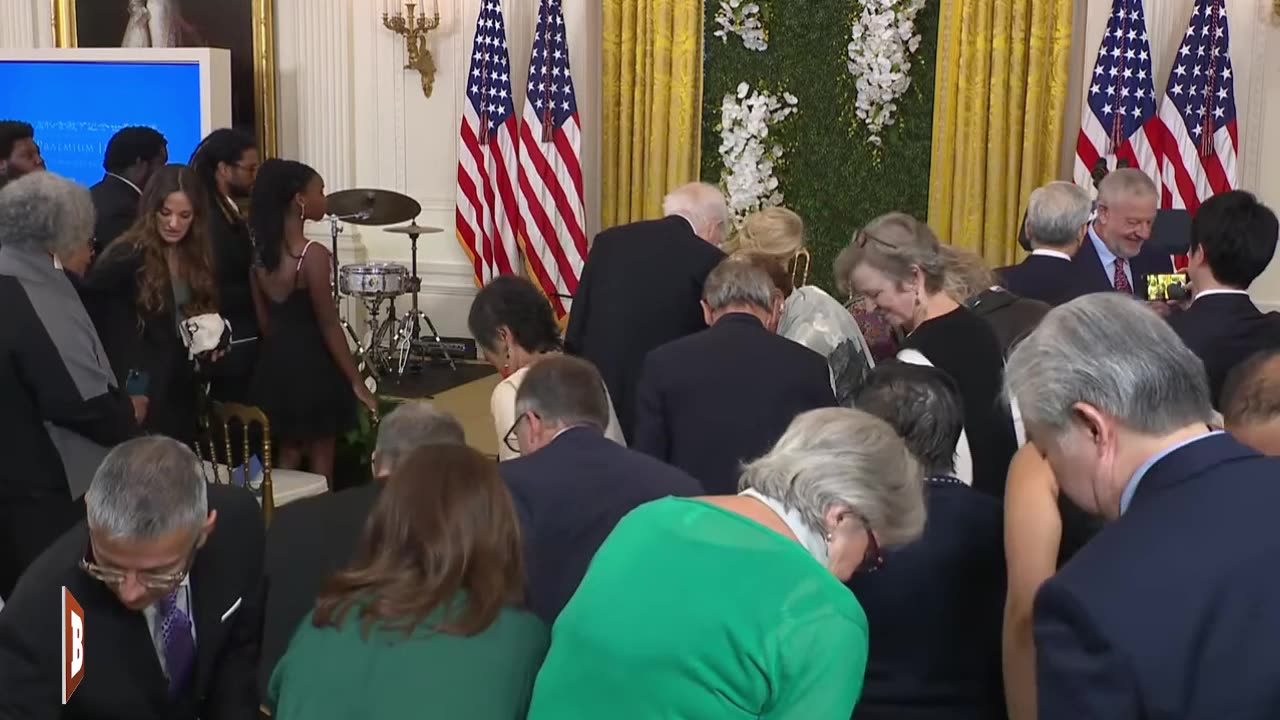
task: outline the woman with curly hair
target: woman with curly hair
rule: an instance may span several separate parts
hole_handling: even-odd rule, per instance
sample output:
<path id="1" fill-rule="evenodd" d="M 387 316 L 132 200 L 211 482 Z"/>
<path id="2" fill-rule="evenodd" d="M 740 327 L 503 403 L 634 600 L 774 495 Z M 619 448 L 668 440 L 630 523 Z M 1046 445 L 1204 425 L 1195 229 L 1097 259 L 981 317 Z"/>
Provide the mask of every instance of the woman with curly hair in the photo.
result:
<path id="1" fill-rule="evenodd" d="M 520 453 L 514 430 L 516 394 L 529 366 L 545 355 L 562 352 L 563 346 L 560 331 L 550 304 L 540 290 L 527 279 L 506 275 L 495 278 L 478 292 L 470 309 L 468 325 L 485 359 L 499 369 L 502 379 L 491 394 L 491 410 L 494 420 L 500 461 L 518 457 Z M 625 446 L 625 440 L 610 398 L 609 409 L 610 417 L 605 436 Z"/>
<path id="2" fill-rule="evenodd" d="M 171 164 L 158 171 L 149 181 L 140 200 L 139 215 L 131 228 L 108 247 L 86 276 L 83 289 L 85 302 L 98 331 L 117 379 L 132 397 L 136 414 L 146 431 L 161 434 L 189 443 L 196 439 L 198 427 L 198 377 L 178 327 L 183 320 L 218 310 L 218 300 L 207 232 L 206 195 L 193 171 L 182 165 Z"/>
<path id="3" fill-rule="evenodd" d="M 327 207 L 323 180 L 312 168 L 297 162 L 273 159 L 261 165 L 252 193 L 250 227 L 259 260 L 250 277 L 262 342 L 249 396 L 269 417 L 273 434 L 280 439 L 279 467 L 298 470 L 306 459 L 310 471 L 332 480 L 336 437 L 354 424 L 356 399 L 376 413 L 376 400 L 365 384 L 343 333 L 330 290 L 331 254 L 321 243 L 305 238 L 304 223 L 323 219 Z"/>

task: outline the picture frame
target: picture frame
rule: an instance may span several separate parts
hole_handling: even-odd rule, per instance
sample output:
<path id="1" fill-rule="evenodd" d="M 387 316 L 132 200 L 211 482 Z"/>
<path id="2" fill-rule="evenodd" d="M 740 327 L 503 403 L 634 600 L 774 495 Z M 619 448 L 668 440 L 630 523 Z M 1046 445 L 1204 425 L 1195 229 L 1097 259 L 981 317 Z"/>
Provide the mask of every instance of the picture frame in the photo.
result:
<path id="1" fill-rule="evenodd" d="M 151 32 L 164 33 L 160 46 L 222 47 L 231 51 L 233 123 L 238 127 L 254 130 L 262 157 L 275 157 L 278 147 L 276 73 L 272 0 L 83 0 L 51 0 L 55 47 L 153 47 Z M 156 3 L 154 16 L 148 3 Z"/>

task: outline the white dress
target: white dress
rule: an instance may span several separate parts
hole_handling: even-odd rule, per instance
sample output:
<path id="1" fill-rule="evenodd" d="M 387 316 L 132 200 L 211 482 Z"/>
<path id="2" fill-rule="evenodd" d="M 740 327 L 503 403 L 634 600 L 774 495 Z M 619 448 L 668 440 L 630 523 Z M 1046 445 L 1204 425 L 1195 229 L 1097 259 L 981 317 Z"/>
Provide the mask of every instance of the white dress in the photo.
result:
<path id="1" fill-rule="evenodd" d="M 130 0 L 129 7 L 129 18 L 123 38 L 121 46 L 126 48 L 139 47 L 150 47 L 151 43 L 149 26 L 150 18 L 146 0 Z"/>
<path id="2" fill-rule="evenodd" d="M 130 0 L 129 7 L 130 18 L 122 42 L 122 47 L 150 47 L 163 48 L 178 47 L 180 43 L 180 27 L 178 10 L 175 6 L 177 0 Z"/>

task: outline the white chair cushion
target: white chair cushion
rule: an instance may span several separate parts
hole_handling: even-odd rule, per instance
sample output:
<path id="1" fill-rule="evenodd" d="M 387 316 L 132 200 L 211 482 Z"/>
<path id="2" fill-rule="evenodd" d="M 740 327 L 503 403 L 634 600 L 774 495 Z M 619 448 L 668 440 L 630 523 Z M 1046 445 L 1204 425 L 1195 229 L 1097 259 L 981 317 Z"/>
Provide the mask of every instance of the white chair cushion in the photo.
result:
<path id="1" fill-rule="evenodd" d="M 272 474 L 274 507 L 280 507 L 296 500 L 321 494 L 328 491 L 328 483 L 324 476 L 303 471 L 280 469 L 273 469 Z M 224 464 L 213 464 L 204 460 L 205 470 L 209 478 L 225 484 L 231 476 L 231 470 Z M 262 473 L 258 473 L 252 481 L 256 487 L 262 480 Z"/>

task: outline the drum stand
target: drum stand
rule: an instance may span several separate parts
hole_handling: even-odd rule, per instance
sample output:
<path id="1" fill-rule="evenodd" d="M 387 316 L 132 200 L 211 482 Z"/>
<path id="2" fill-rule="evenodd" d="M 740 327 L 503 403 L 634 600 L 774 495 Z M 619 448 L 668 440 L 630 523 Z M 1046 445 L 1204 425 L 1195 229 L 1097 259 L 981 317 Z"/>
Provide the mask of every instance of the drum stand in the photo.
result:
<path id="1" fill-rule="evenodd" d="M 378 374 L 376 369 L 360 339 L 341 311 L 341 300 L 339 286 L 338 240 L 341 220 L 358 219 L 364 217 L 364 213 L 342 216 L 332 215 L 326 216 L 330 223 L 331 237 L 331 290 L 334 303 L 338 313 L 340 323 L 355 347 L 355 356 L 358 362 L 358 371 L 367 371 L 375 380 Z"/>
<path id="2" fill-rule="evenodd" d="M 456 371 L 456 365 L 441 337 L 429 316 L 419 308 L 418 297 L 422 281 L 417 274 L 416 255 L 417 242 L 420 234 L 411 231 L 408 235 L 411 243 L 411 274 L 410 278 L 411 308 L 400 320 L 400 331 L 397 335 L 397 346 L 400 350 L 399 373 L 402 377 L 411 351 L 415 345 L 424 345 L 421 323 L 424 322 L 429 329 L 432 337 L 452 370 Z M 423 356 L 430 356 L 427 352 L 423 351 Z"/>

